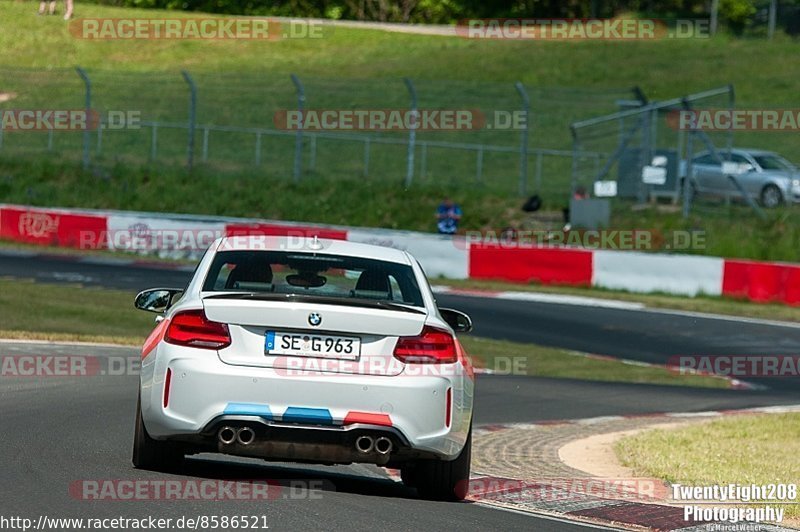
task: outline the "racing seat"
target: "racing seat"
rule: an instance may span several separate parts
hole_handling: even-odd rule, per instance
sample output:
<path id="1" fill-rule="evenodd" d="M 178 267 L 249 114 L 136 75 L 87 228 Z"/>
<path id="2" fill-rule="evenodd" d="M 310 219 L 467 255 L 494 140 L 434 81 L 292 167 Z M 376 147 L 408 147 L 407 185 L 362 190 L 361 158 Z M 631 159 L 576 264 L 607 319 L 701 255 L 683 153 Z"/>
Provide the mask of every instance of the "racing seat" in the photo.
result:
<path id="1" fill-rule="evenodd" d="M 391 300 L 391 287 L 388 276 L 383 272 L 372 270 L 365 270 L 360 275 L 356 283 L 355 288 L 351 292 L 352 297 L 367 299 L 374 299 Z"/>
<path id="2" fill-rule="evenodd" d="M 238 289 L 262 291 L 271 291 L 275 288 L 272 284 L 273 278 L 273 273 L 270 264 L 264 261 L 251 260 L 237 265 L 229 275 L 226 281 L 225 289 Z"/>

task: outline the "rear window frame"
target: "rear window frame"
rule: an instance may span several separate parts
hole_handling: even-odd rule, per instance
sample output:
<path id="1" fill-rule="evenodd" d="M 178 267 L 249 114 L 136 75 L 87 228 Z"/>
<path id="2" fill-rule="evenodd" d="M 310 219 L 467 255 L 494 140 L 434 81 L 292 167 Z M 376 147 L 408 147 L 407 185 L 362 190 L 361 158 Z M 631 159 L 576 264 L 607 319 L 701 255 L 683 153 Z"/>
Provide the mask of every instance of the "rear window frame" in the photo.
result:
<path id="1" fill-rule="evenodd" d="M 273 267 L 278 264 L 287 265 L 289 257 L 305 255 L 316 258 L 310 260 L 323 260 L 328 257 L 333 261 L 343 261 L 342 270 L 364 270 L 368 266 L 375 266 L 386 273 L 389 278 L 395 280 L 400 288 L 403 299 L 399 300 L 394 297 L 373 300 L 418 307 L 422 309 L 426 308 L 424 295 L 415 271 L 411 265 L 394 261 L 348 255 L 313 252 L 304 252 L 273 250 L 227 250 L 217 252 L 208 267 L 200 288 L 203 293 L 225 294 L 230 293 L 257 293 L 283 295 L 310 296 L 337 301 L 356 301 L 362 298 L 350 296 L 328 294 L 312 290 L 308 291 L 298 288 L 290 292 L 255 291 L 244 289 L 217 288 L 216 284 L 223 267 L 227 264 L 238 262 L 231 255 L 246 256 L 267 254 L 274 256 L 268 260 Z M 352 266 L 362 266 L 362 268 Z"/>

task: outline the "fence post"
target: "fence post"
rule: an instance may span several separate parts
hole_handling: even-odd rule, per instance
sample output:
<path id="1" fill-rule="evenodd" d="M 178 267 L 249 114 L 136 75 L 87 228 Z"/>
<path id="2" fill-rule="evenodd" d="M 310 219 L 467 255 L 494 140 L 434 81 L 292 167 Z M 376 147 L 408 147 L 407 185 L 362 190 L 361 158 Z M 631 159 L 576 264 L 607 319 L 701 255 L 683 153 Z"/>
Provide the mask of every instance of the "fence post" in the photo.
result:
<path id="1" fill-rule="evenodd" d="M 363 177 L 369 177 L 370 153 L 370 139 L 371 138 L 367 137 L 364 142 L 364 160 Z"/>
<path id="2" fill-rule="evenodd" d="M 423 142 L 422 141 L 421 146 L 420 171 L 419 171 L 421 179 L 425 179 L 427 176 L 427 143 Z"/>
<path id="3" fill-rule="evenodd" d="M 405 188 L 409 188 L 412 184 L 414 172 L 414 159 L 417 122 L 419 116 L 417 108 L 417 95 L 415 87 L 410 78 L 404 78 L 404 82 L 411 98 L 411 104 L 410 109 L 414 120 L 409 131 L 407 158 L 407 170 L 405 180 Z"/>
<path id="4" fill-rule="evenodd" d="M 157 133 L 158 123 L 154 122 L 152 125 L 151 148 L 151 152 L 150 157 L 151 161 L 155 161 L 157 157 L 157 144 L 158 142 L 157 137 Z"/>
<path id="5" fill-rule="evenodd" d="M 641 174 L 643 168 L 651 163 L 652 155 L 651 145 L 650 143 L 652 135 L 651 129 L 652 127 L 650 112 L 644 112 L 641 116 L 641 135 L 640 144 L 639 167 L 639 173 L 637 177 L 637 201 L 644 204 L 648 198 L 649 185 L 644 184 Z"/>
<path id="6" fill-rule="evenodd" d="M 536 165 L 536 193 L 539 194 L 541 193 L 542 179 L 542 169 L 543 157 L 541 149 L 537 150 Z"/>
<path id="7" fill-rule="evenodd" d="M 193 167 L 194 151 L 194 146 L 196 123 L 197 88 L 193 79 L 187 70 L 182 70 L 182 74 L 190 89 L 189 114 L 188 132 L 187 161 L 188 169 L 191 171 Z"/>
<path id="8" fill-rule="evenodd" d="M 295 139 L 295 148 L 293 172 L 293 178 L 295 182 L 299 181 L 301 175 L 302 157 L 303 129 L 302 130 L 304 108 L 306 98 L 303 84 L 295 74 L 291 74 L 290 77 L 296 89 L 296 92 L 298 104 L 298 110 L 300 114 L 300 120 Z"/>
<path id="9" fill-rule="evenodd" d="M 729 90 L 728 109 L 731 116 L 733 116 L 733 110 L 735 106 L 735 93 L 733 84 L 728 84 Z M 733 146 L 733 140 L 734 128 L 729 128 L 727 134 L 727 144 L 726 146 L 728 155 L 730 156 Z"/>
<path id="10" fill-rule="evenodd" d="M 683 210 L 682 214 L 684 219 L 688 218 L 690 213 L 691 203 L 693 199 L 692 194 L 692 177 L 693 167 L 694 147 L 693 149 L 694 133 L 693 129 L 687 132 L 686 149 L 686 156 L 685 175 L 683 179 Z"/>
<path id="11" fill-rule="evenodd" d="M 768 16 L 768 39 L 772 39 L 774 36 L 776 26 L 777 6 L 777 0 L 771 0 L 770 2 Z"/>
<path id="12" fill-rule="evenodd" d="M 515 87 L 522 100 L 525 124 L 521 134 L 520 149 L 520 178 L 518 191 L 520 196 L 525 196 L 527 192 L 528 147 L 528 143 L 530 116 L 530 100 L 522 82 L 515 82 Z"/>
<path id="13" fill-rule="evenodd" d="M 256 166 L 260 166 L 261 162 L 261 137 L 262 135 L 259 131 L 256 135 L 255 156 L 255 162 Z"/>
<path id="14" fill-rule="evenodd" d="M 88 124 L 89 113 L 91 113 L 92 88 L 90 79 L 85 70 L 80 67 L 76 67 L 76 71 L 83 81 L 85 85 L 85 110 L 87 114 L 87 122 Z M 90 162 L 90 133 L 88 128 L 85 128 L 83 134 L 83 154 L 82 161 L 84 170 L 88 169 Z"/>
<path id="15" fill-rule="evenodd" d="M 572 139 L 572 150 L 571 173 L 571 179 L 570 196 L 574 195 L 577 186 L 578 178 L 578 171 L 580 152 L 581 148 L 577 130 L 573 123 L 569 125 Z"/>

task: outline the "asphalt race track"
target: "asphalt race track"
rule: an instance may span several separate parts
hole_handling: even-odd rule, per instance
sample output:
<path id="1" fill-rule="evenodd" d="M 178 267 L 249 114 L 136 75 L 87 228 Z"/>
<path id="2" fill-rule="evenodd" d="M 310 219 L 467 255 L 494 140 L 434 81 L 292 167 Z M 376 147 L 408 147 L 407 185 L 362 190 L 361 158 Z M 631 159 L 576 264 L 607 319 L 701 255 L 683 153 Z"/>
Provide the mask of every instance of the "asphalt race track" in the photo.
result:
<path id="1" fill-rule="evenodd" d="M 135 470 L 129 465 L 137 384 L 136 375 L 98 375 L 90 377 L 29 378 L 0 378 L 4 448 L 0 458 L 3 515 L 66 517 L 196 517 L 202 515 L 262 515 L 271 529 L 325 529 L 460 530 L 582 530 L 588 527 L 491 508 L 474 503 L 446 504 L 418 500 L 414 491 L 386 477 L 379 469 L 364 466 L 324 467 L 224 459 L 210 455 L 191 458 L 182 473 L 170 475 Z M 676 354 L 800 354 L 800 328 L 636 311 L 441 295 L 439 302 L 471 313 L 477 335 L 532 342 L 656 362 Z M 759 391 L 709 390 L 492 375 L 478 377 L 475 421 L 477 425 L 669 411 L 696 411 L 800 403 L 796 380 L 765 382 L 771 389 Z M 240 501 L 86 501 L 69 491 L 75 481 L 110 479 L 176 479 L 275 479 L 282 488 L 277 499 L 264 502 Z M 100 264 L 59 257 L 32 256 L 26 252 L 1 252 L 0 276 L 30 278 L 43 282 L 68 282 L 133 290 L 156 286 L 183 286 L 191 272 L 122 264 L 115 261 Z M 2 356 L 29 354 L 44 355 L 57 353 L 103 357 L 136 357 L 137 349 L 12 343 L 0 343 Z M 311 491 L 291 488 L 298 482 L 316 481 Z"/>

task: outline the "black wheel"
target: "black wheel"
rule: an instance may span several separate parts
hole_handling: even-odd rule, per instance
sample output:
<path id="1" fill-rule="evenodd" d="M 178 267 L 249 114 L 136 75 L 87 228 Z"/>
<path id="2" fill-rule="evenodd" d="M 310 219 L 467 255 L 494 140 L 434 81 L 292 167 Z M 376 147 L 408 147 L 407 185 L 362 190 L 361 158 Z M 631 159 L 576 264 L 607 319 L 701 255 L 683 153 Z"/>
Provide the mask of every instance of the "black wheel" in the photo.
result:
<path id="1" fill-rule="evenodd" d="M 180 468 L 184 457 L 183 453 L 179 447 L 172 443 L 159 441 L 150 437 L 143 423 L 141 412 L 141 401 L 140 397 L 137 401 L 136 421 L 132 459 L 132 463 L 135 468 L 159 471 L 173 471 Z"/>
<path id="2" fill-rule="evenodd" d="M 774 208 L 783 203 L 783 196 L 779 188 L 775 185 L 769 184 L 762 189 L 760 197 L 761 203 L 765 208 Z"/>
<path id="3" fill-rule="evenodd" d="M 458 457 L 452 461 L 430 460 L 420 460 L 415 463 L 412 476 L 420 496 L 428 500 L 457 501 L 462 500 L 468 495 L 471 455 L 471 438 L 472 432 L 471 427 L 464 447 Z"/>
<path id="4" fill-rule="evenodd" d="M 416 466 L 416 462 L 411 462 L 403 465 L 400 470 L 401 474 L 401 479 L 404 485 L 411 488 L 416 487 L 416 477 L 417 473 Z"/>

